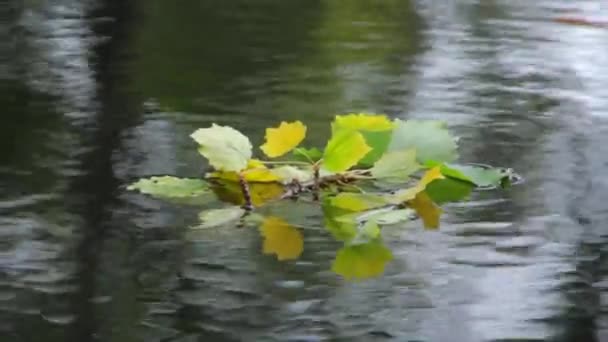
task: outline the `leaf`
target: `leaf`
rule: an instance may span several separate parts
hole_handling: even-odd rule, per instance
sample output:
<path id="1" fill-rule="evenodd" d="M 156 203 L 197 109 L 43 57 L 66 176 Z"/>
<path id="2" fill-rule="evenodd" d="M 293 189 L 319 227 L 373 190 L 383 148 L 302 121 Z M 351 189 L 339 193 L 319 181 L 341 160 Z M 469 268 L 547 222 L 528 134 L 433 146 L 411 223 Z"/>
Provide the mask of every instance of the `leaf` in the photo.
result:
<path id="1" fill-rule="evenodd" d="M 408 202 L 409 206 L 416 211 L 423 221 L 425 227 L 428 228 L 435 229 L 439 227 L 439 221 L 442 209 L 437 206 L 427 194 L 426 192 L 419 192 L 414 199 Z"/>
<path id="2" fill-rule="evenodd" d="M 272 173 L 282 182 L 285 184 L 290 183 L 296 181 L 301 183 L 309 181 L 313 179 L 313 175 L 312 170 L 305 170 L 301 169 L 291 166 L 283 166 L 272 169 Z"/>
<path id="3" fill-rule="evenodd" d="M 425 190 L 427 186 L 436 180 L 445 179 L 445 178 L 441 172 L 439 167 L 434 167 L 426 172 L 418 183 L 413 187 L 407 189 L 403 189 L 396 192 L 387 198 L 387 201 L 394 204 L 400 204 L 410 200 L 414 199 L 417 194 Z"/>
<path id="4" fill-rule="evenodd" d="M 258 182 L 278 182 L 281 178 L 275 174 L 273 170 L 268 169 L 260 160 L 254 159 L 250 159 L 248 162 L 247 167 L 244 171 L 244 179 L 251 183 Z M 239 180 L 239 176 L 237 172 L 231 171 L 216 171 L 207 174 L 207 178 L 220 179 L 229 181 L 238 182 Z"/>
<path id="5" fill-rule="evenodd" d="M 371 194 L 365 194 L 346 192 L 344 192 L 337 195 L 331 199 L 331 205 L 338 208 L 345 209 L 351 211 L 362 211 L 380 207 L 390 204 L 383 196 Z"/>
<path id="6" fill-rule="evenodd" d="M 199 145 L 199 151 L 209 162 L 215 169 L 223 171 L 233 171 L 237 172 L 246 168 L 248 162 L 252 155 L 252 146 L 248 138 L 238 131 L 230 127 L 213 124 L 210 128 L 197 129 L 191 136 Z"/>
<path id="7" fill-rule="evenodd" d="M 350 241 L 356 236 L 358 223 L 356 220 L 357 213 L 349 210 L 336 207 L 331 205 L 331 200 L 325 198 L 322 203 L 322 209 L 324 220 L 324 224 L 327 230 L 332 234 L 335 239 L 343 241 Z"/>
<path id="8" fill-rule="evenodd" d="M 142 193 L 156 197 L 179 198 L 199 196 L 209 191 L 208 183 L 203 180 L 199 179 L 180 178 L 171 176 L 155 176 L 153 177 L 141 179 L 127 187 L 127 190 L 137 190 Z"/>
<path id="9" fill-rule="evenodd" d="M 365 244 L 346 246 L 339 250 L 332 265 L 332 271 L 342 276 L 347 279 L 353 279 L 358 280 L 365 279 L 381 275 L 384 271 L 386 264 L 393 259 L 391 251 L 379 241 L 375 240 Z"/>
<path id="10" fill-rule="evenodd" d="M 391 130 L 394 128 L 394 124 L 386 115 L 365 113 L 353 113 L 349 114 L 336 116 L 332 125 L 332 133 L 344 129 L 371 131 L 382 131 Z"/>
<path id="11" fill-rule="evenodd" d="M 299 147 L 292 150 L 292 154 L 295 160 L 300 161 L 308 162 L 313 164 L 319 160 L 323 157 L 323 152 L 316 147 L 310 148 Z"/>
<path id="12" fill-rule="evenodd" d="M 406 121 L 396 120 L 398 126 L 394 129 L 391 142 L 387 151 L 394 151 L 412 149 L 416 149 L 417 160 L 422 163 L 428 160 L 443 162 L 451 162 L 457 158 L 457 146 L 455 140 L 450 134 L 445 123 L 438 121 L 424 121 L 410 120 Z"/>
<path id="13" fill-rule="evenodd" d="M 281 156 L 295 148 L 304 138 L 306 134 L 306 127 L 301 121 L 296 121 L 291 123 L 283 122 L 276 128 L 267 128 L 265 137 L 266 141 L 260 148 L 268 157 L 273 158 Z"/>
<path id="14" fill-rule="evenodd" d="M 380 225 L 392 225 L 397 223 L 404 222 L 408 221 L 412 219 L 415 213 L 415 211 L 411 209 L 407 208 L 408 209 L 400 209 L 380 212 L 371 216 L 370 219 L 374 221 Z"/>
<path id="15" fill-rule="evenodd" d="M 279 198 L 284 193 L 284 186 L 278 183 L 250 183 L 249 185 L 252 203 L 256 208 L 268 202 Z M 237 205 L 243 205 L 245 202 L 240 186 L 238 182 L 223 181 L 212 185 L 211 188 L 212 190 L 220 200 Z"/>
<path id="16" fill-rule="evenodd" d="M 499 186 L 506 175 L 502 169 L 494 168 L 488 168 L 468 165 L 450 164 L 441 165 L 441 171 L 444 175 L 472 183 L 480 187 L 495 186 Z"/>
<path id="17" fill-rule="evenodd" d="M 365 166 L 370 166 L 381 157 L 388 148 L 395 125 L 386 115 L 360 113 L 358 114 L 337 115 L 332 125 L 332 133 L 342 130 L 352 130 L 359 131 L 364 137 L 367 144 L 372 149 L 358 163 Z"/>
<path id="18" fill-rule="evenodd" d="M 297 229 L 281 219 L 276 217 L 267 217 L 263 222 L 260 231 L 264 238 L 263 247 L 263 254 L 276 254 L 278 260 L 290 260 L 297 259 L 303 251 L 303 236 Z"/>
<path id="19" fill-rule="evenodd" d="M 212 228 L 225 225 L 231 222 L 237 221 L 243 216 L 246 211 L 240 207 L 234 206 L 233 207 L 214 209 L 204 211 L 199 214 L 199 220 L 202 222 L 194 229 L 205 229 Z"/>
<path id="20" fill-rule="evenodd" d="M 446 178 L 437 180 L 427 185 L 425 189 L 426 192 L 436 204 L 440 204 L 448 202 L 455 202 L 460 201 L 468 197 L 475 186 L 471 183 L 451 178 Z"/>
<path id="21" fill-rule="evenodd" d="M 358 163 L 371 149 L 366 143 L 364 138 L 361 133 L 354 131 L 346 130 L 342 130 L 333 134 L 326 147 L 323 159 L 323 167 L 329 171 L 336 172 L 345 171 Z"/>
<path id="22" fill-rule="evenodd" d="M 396 182 L 403 182 L 407 180 L 409 176 L 418 170 L 422 166 L 416 162 L 416 152 L 413 148 L 408 150 L 404 150 L 388 152 L 381 157 L 373 166 L 370 171 L 373 177 L 378 178 L 383 178 L 387 181 Z"/>

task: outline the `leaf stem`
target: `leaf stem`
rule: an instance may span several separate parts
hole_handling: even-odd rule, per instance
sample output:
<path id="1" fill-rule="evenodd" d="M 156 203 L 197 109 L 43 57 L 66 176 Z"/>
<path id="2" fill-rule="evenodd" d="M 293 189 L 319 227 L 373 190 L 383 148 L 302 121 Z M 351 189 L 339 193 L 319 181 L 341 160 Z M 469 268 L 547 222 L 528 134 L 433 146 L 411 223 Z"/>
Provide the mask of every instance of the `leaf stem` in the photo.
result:
<path id="1" fill-rule="evenodd" d="M 251 194 L 249 185 L 245 178 L 243 170 L 242 172 L 239 172 L 239 183 L 245 202 L 244 206 L 243 207 L 244 209 L 249 211 L 253 209 L 253 204 L 251 198 Z"/>
<path id="2" fill-rule="evenodd" d="M 313 200 L 317 201 L 319 200 L 320 180 L 320 168 L 321 160 L 313 164 L 313 175 L 314 179 L 313 190 Z"/>

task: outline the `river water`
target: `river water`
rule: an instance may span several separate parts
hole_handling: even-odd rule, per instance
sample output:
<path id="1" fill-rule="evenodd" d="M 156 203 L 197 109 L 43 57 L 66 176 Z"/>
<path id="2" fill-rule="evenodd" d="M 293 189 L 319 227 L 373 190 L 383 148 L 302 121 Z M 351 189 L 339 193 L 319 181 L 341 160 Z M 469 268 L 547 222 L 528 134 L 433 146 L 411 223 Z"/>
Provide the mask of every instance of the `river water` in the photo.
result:
<path id="1" fill-rule="evenodd" d="M 391 0 L 197 1 L 8 0 L 0 10 L 0 107 L 0 341 L 608 341 L 608 68 L 608 29 L 595 25 L 573 25 L 555 20 L 563 15 L 606 21 L 608 5 L 599 1 L 455 0 L 451 2 Z M 386 229 L 383 237 L 395 255 L 382 276 L 358 282 L 346 281 L 329 270 L 338 244 L 322 229 L 322 217 L 314 207 L 285 205 L 279 209 L 304 225 L 305 250 L 298 261 L 282 262 L 262 254 L 259 231 L 233 227 L 190 234 L 200 208 L 162 202 L 125 191 L 125 186 L 139 177 L 157 174 L 198 176 L 204 166 L 188 134 L 214 122 L 235 127 L 261 143 L 264 128 L 283 120 L 302 120 L 309 126 L 309 140 L 321 144 L 329 135 L 328 124 L 337 112 L 384 112 L 394 118 L 443 119 L 460 139 L 461 161 L 513 167 L 526 181 L 506 191 L 475 192 L 470 202 L 446 207 L 440 231 L 423 231 L 419 225 Z"/>

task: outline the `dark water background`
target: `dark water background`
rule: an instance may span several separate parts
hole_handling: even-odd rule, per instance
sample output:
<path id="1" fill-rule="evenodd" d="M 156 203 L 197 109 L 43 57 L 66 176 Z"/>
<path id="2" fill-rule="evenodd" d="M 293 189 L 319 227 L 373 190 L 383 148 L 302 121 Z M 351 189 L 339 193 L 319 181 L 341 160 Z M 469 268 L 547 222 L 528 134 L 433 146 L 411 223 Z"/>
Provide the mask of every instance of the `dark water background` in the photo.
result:
<path id="1" fill-rule="evenodd" d="M 608 341 L 608 29 L 560 24 L 553 19 L 573 10 L 586 18 L 606 17 L 608 5 L 600 1 L 516 0 L 339 1 L 321 0 L 142 1 L 3 0 L 0 9 L 0 341 Z M 283 263 L 260 253 L 260 235 L 253 229 L 226 229 L 190 235 L 198 209 L 169 204 L 126 192 L 125 184 L 149 174 L 199 175 L 203 164 L 188 136 L 194 129 L 216 123 L 235 126 L 260 143 L 264 128 L 281 120 L 300 119 L 308 124 L 311 141 L 320 143 L 329 135 L 328 124 L 334 114 L 352 111 L 383 112 L 398 118 L 444 119 L 461 139 L 461 160 L 514 167 L 527 182 L 506 192 L 479 192 L 468 204 L 448 207 L 440 232 L 392 228 L 384 234 L 396 257 L 382 277 L 357 283 L 347 282 L 328 270 L 337 245 L 322 228 L 318 209 L 285 205 L 278 209 L 311 227 L 305 230 L 305 252 L 297 262 Z"/>

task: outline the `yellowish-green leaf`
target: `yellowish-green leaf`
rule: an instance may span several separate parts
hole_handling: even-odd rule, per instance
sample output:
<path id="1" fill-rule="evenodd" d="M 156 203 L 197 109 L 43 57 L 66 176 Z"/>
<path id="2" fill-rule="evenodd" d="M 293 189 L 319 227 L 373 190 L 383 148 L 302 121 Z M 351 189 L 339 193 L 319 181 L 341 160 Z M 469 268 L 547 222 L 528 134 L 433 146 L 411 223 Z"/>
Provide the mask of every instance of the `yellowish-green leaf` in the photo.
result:
<path id="1" fill-rule="evenodd" d="M 373 166 L 370 171 L 375 178 L 382 179 L 389 182 L 402 182 L 407 180 L 411 174 L 420 169 L 421 165 L 416 162 L 416 149 L 410 149 L 408 150 L 403 150 L 388 152 L 383 155 Z"/>
<path id="2" fill-rule="evenodd" d="M 413 200 L 409 201 L 408 204 L 420 216 L 423 221 L 425 227 L 431 229 L 435 229 L 439 227 L 440 216 L 442 212 L 442 209 L 436 205 L 428 195 L 424 191 L 418 193 Z"/>
<path id="3" fill-rule="evenodd" d="M 268 202 L 279 198 L 284 193 L 284 186 L 279 183 L 272 182 L 270 183 L 250 183 L 249 186 L 252 203 L 256 208 Z M 211 188 L 218 198 L 223 201 L 237 205 L 241 205 L 245 204 L 245 200 L 243 196 L 242 191 L 238 182 L 223 181 L 213 185 Z"/>
<path id="4" fill-rule="evenodd" d="M 268 157 L 273 158 L 281 156 L 295 148 L 304 138 L 306 134 L 306 127 L 301 121 L 296 121 L 291 123 L 283 122 L 276 128 L 266 128 L 266 140 L 265 144 L 261 146 L 261 149 Z"/>
<path id="5" fill-rule="evenodd" d="M 340 172 L 345 171 L 358 163 L 371 149 L 366 143 L 362 134 L 356 131 L 348 130 L 341 130 L 334 133 L 328 143 L 324 153 L 323 163 L 323 167 L 328 170 L 334 172 Z"/>
<path id="6" fill-rule="evenodd" d="M 445 178 L 441 172 L 439 165 L 427 171 L 419 182 L 414 186 L 410 188 L 400 190 L 388 197 L 387 201 L 394 204 L 400 204 L 407 201 L 411 200 L 415 198 L 417 194 L 425 190 L 427 185 L 436 180 Z"/>
<path id="7" fill-rule="evenodd" d="M 331 199 L 331 205 L 339 208 L 357 212 L 358 211 L 362 211 L 380 207 L 389 204 L 389 203 L 385 197 L 379 195 L 345 192 L 344 192 L 337 195 Z"/>
<path id="8" fill-rule="evenodd" d="M 392 130 L 395 125 L 386 115 L 362 113 L 350 113 L 352 114 L 341 115 L 337 115 L 332 125 L 332 131 L 335 132 L 339 130 L 345 129 L 369 131 L 381 131 Z"/>
<path id="9" fill-rule="evenodd" d="M 203 180 L 197 179 L 180 178 L 171 176 L 155 176 L 149 178 L 141 179 L 127 187 L 127 190 L 137 190 L 142 193 L 156 197 L 167 198 L 176 198 L 195 197 L 203 194 L 209 191 L 208 183 Z"/>
<path id="10" fill-rule="evenodd" d="M 252 183 L 257 182 L 277 182 L 281 180 L 281 179 L 274 171 L 269 169 L 259 160 L 255 159 L 248 160 L 247 168 L 243 172 L 245 180 Z M 231 171 L 217 171 L 206 174 L 208 178 L 220 179 L 235 182 L 239 181 L 239 177 L 237 172 Z"/>
<path id="11" fill-rule="evenodd" d="M 213 124 L 211 127 L 196 130 L 191 136 L 199 145 L 198 151 L 207 159 L 213 168 L 223 171 L 233 171 L 237 172 L 246 168 L 248 162 L 252 155 L 252 146 L 248 138 L 238 131 L 230 127 Z"/>
<path id="12" fill-rule="evenodd" d="M 332 265 L 332 271 L 348 279 L 360 280 L 370 278 L 381 275 L 384 271 L 386 264 L 393 259 L 391 251 L 379 241 L 378 240 L 363 244 L 346 246 L 339 250 Z"/>
<path id="13" fill-rule="evenodd" d="M 297 259 L 301 254 L 303 250 L 303 237 L 300 231 L 283 220 L 276 217 L 266 217 L 260 228 L 260 231 L 264 239 L 263 246 L 263 254 L 275 254 L 278 260 L 290 260 Z"/>
<path id="14" fill-rule="evenodd" d="M 320 160 L 323 156 L 323 152 L 318 149 L 319 148 L 314 147 L 310 148 L 298 147 L 293 150 L 292 153 L 294 160 L 307 162 L 312 164 Z"/>
<path id="15" fill-rule="evenodd" d="M 361 113 L 359 114 L 337 115 L 332 125 L 332 132 L 334 133 L 340 130 L 352 130 L 359 131 L 363 136 L 367 144 L 372 149 L 357 163 L 364 166 L 371 166 L 382 156 L 387 149 L 391 140 L 392 132 L 395 125 L 386 115 Z"/>

